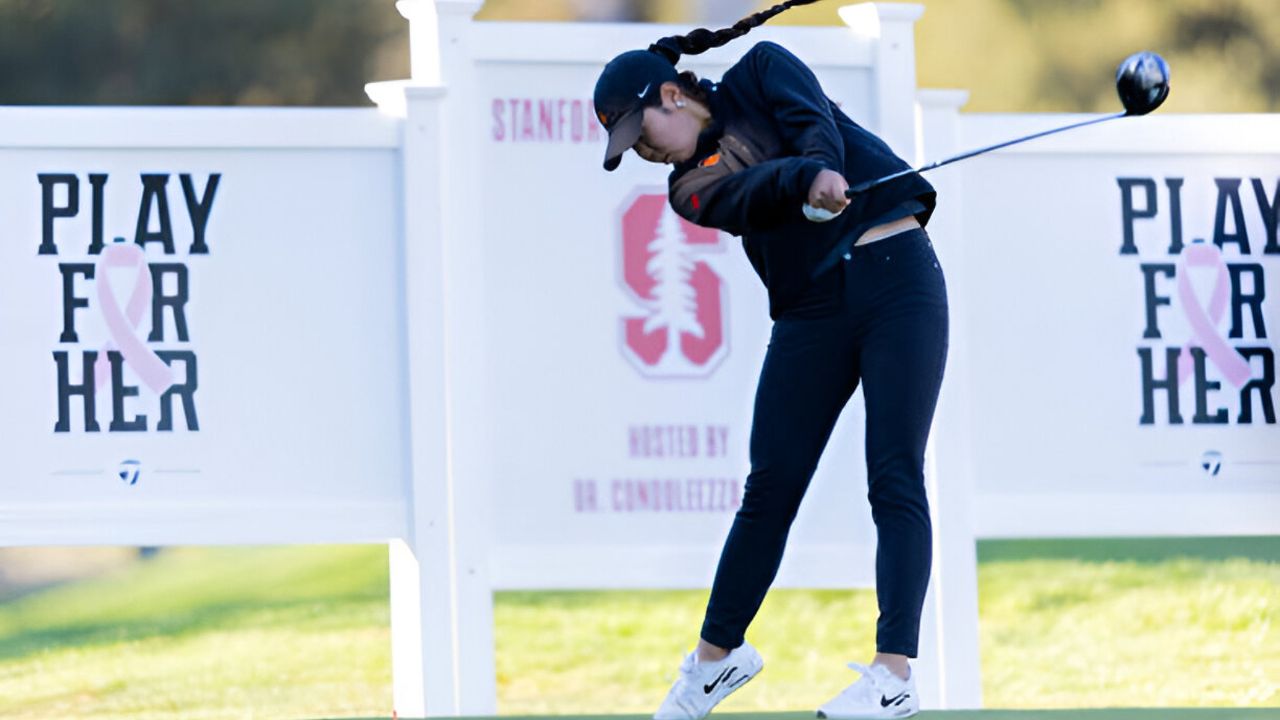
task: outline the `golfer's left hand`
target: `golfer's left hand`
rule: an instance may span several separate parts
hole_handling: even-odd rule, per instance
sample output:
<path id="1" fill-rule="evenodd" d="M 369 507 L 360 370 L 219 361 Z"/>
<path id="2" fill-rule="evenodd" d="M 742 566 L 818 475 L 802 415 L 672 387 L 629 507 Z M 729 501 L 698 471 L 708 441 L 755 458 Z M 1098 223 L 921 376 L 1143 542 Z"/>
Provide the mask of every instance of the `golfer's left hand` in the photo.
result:
<path id="1" fill-rule="evenodd" d="M 840 212 L 848 205 L 849 201 L 844 195 L 849 186 L 842 174 L 829 169 L 824 169 L 815 178 L 809 190 L 808 201 L 809 205 L 836 213 Z"/>

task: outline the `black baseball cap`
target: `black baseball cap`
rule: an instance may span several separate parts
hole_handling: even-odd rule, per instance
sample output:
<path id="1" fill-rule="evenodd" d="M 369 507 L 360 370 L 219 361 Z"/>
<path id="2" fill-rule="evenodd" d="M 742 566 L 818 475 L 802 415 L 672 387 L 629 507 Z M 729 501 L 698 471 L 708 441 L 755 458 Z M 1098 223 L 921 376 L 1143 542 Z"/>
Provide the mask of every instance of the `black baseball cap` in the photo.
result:
<path id="1" fill-rule="evenodd" d="M 644 107 L 661 105 L 659 89 L 664 82 L 678 81 L 678 74 L 672 62 L 660 54 L 647 50 L 636 50 L 623 53 L 612 60 L 605 66 L 595 86 L 594 105 L 598 118 L 608 133 L 608 142 L 603 167 L 610 172 L 619 165 L 622 156 L 641 136 Z"/>

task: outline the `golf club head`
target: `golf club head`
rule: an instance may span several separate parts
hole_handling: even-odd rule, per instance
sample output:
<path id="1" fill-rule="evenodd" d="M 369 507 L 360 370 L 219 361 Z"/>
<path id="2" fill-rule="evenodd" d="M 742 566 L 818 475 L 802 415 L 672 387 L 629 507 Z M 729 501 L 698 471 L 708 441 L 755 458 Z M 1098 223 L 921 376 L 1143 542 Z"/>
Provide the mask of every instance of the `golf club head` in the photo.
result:
<path id="1" fill-rule="evenodd" d="M 1125 59 L 1118 67 L 1116 76 L 1117 90 L 1127 115 L 1134 116 L 1147 114 L 1159 107 L 1169 94 L 1169 66 L 1163 58 L 1156 53 L 1144 51 L 1133 54 Z"/>

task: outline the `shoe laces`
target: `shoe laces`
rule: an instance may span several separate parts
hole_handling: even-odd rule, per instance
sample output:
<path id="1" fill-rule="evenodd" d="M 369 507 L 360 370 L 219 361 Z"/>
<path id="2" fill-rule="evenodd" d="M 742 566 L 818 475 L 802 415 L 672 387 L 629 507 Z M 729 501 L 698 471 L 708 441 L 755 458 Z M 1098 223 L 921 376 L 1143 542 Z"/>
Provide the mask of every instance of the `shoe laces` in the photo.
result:
<path id="1" fill-rule="evenodd" d="M 697 666 L 699 663 L 696 656 L 696 649 L 685 655 L 682 660 L 675 678 L 667 678 L 672 681 L 681 679 L 689 681 L 697 675 Z"/>
<path id="2" fill-rule="evenodd" d="M 678 671 L 682 677 L 687 677 L 693 674 L 696 663 L 696 651 L 692 651 L 684 656 Z"/>
<path id="3" fill-rule="evenodd" d="M 868 666 L 851 662 L 847 666 L 861 675 L 857 681 L 840 693 L 845 696 L 852 700 L 878 700 L 885 690 L 888 670 L 878 666 Z"/>

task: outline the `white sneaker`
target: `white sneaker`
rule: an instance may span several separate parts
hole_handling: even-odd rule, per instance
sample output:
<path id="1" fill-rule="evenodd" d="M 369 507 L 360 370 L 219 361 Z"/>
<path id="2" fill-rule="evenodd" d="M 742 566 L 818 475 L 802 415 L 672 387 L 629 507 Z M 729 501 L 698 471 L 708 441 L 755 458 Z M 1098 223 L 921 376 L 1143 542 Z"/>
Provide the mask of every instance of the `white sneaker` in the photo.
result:
<path id="1" fill-rule="evenodd" d="M 678 678 L 654 716 L 654 720 L 699 720 L 704 717 L 722 700 L 758 674 L 763 669 L 763 660 L 754 647 L 745 642 L 718 662 L 697 661 L 695 650 L 686 656 L 680 666 Z"/>
<path id="2" fill-rule="evenodd" d="M 833 720 L 867 720 L 889 718 L 907 718 L 919 712 L 919 701 L 913 674 L 906 680 L 900 679 L 885 667 L 880 665 L 865 666 L 850 662 L 849 667 L 861 673 L 862 677 L 817 710 L 817 717 Z"/>

